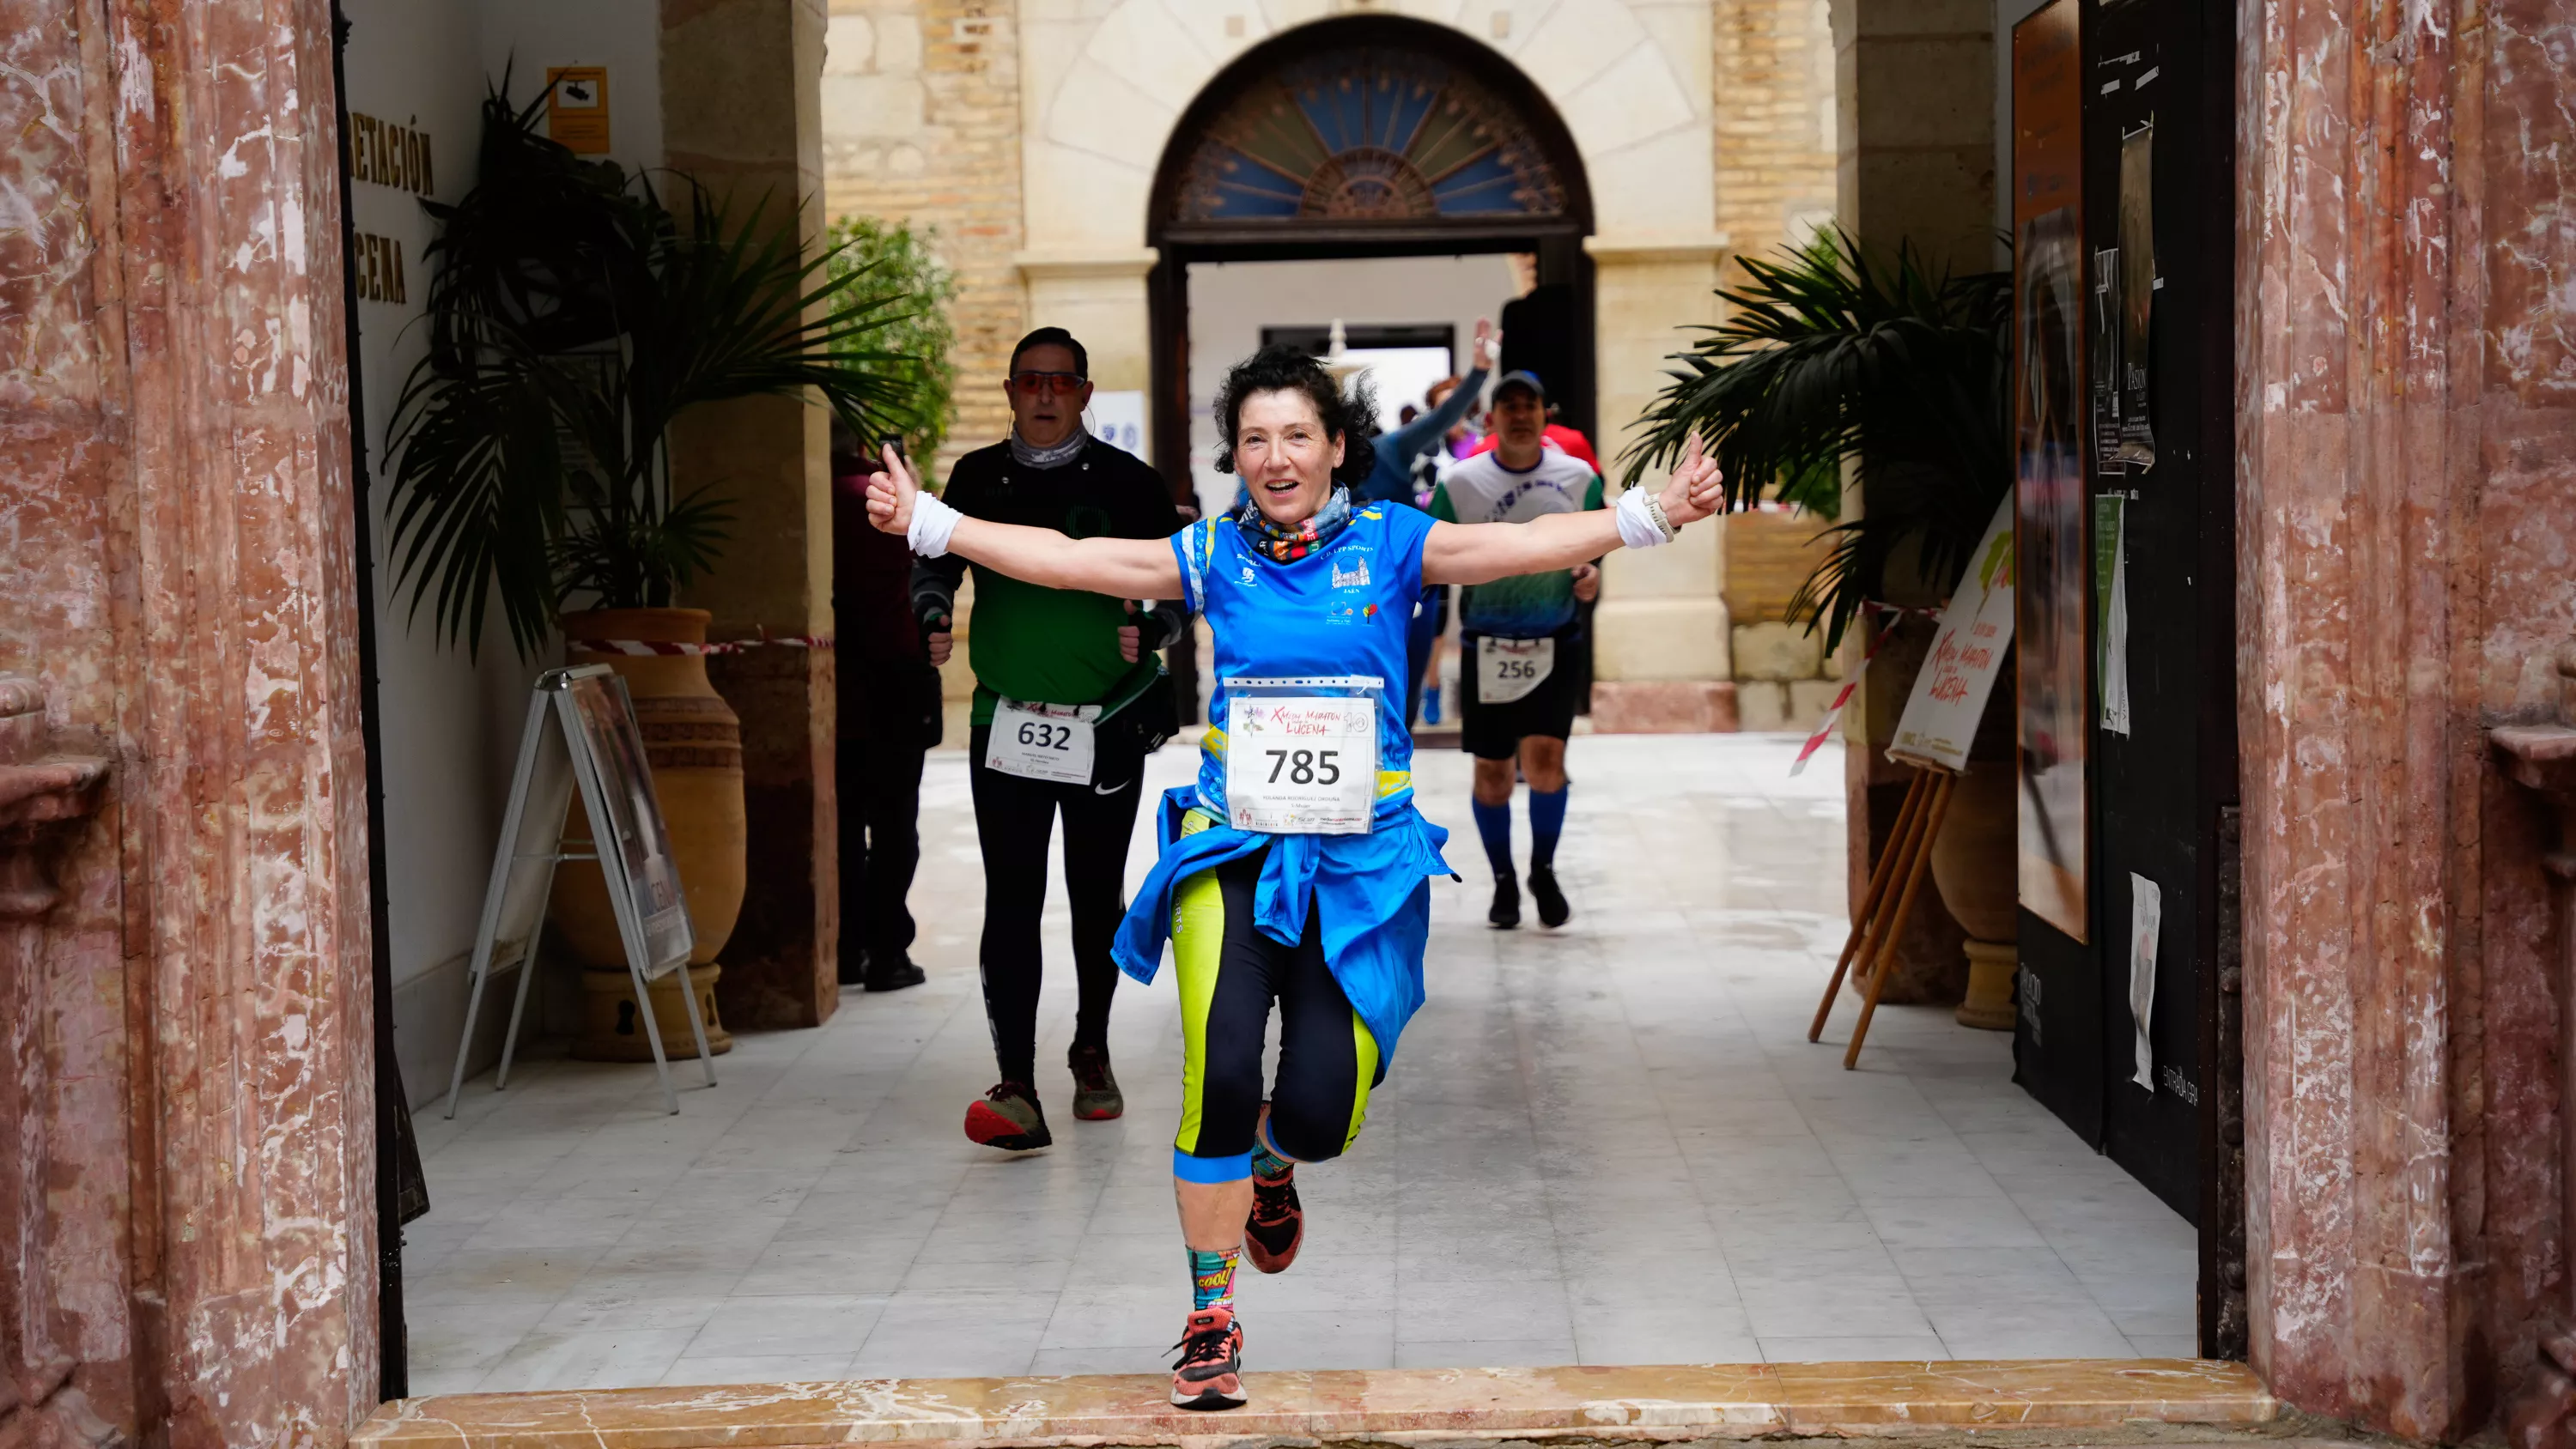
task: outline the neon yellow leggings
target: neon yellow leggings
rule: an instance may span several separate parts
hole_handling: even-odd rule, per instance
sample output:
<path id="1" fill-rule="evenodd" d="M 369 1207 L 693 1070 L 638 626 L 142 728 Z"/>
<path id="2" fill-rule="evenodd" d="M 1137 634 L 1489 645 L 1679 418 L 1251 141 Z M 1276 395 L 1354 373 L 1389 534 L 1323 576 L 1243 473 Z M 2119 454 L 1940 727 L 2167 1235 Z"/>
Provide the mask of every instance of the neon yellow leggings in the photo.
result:
<path id="1" fill-rule="evenodd" d="M 1282 946 L 1255 927 L 1254 897 L 1263 857 L 1257 854 L 1192 875 L 1175 892 L 1174 946 L 1185 1040 L 1182 1117 L 1175 1145 L 1174 1175 L 1188 1181 L 1219 1183 L 1247 1178 L 1263 1101 L 1262 1062 L 1267 1023 L 1275 1000 L 1281 1020 L 1279 1075 L 1269 1095 L 1271 1146 L 1292 1159 L 1311 1162 L 1337 1157 L 1359 1134 L 1380 1056 L 1374 1038 L 1352 1009 L 1324 959 L 1319 921 L 1311 914 L 1298 946 Z"/>

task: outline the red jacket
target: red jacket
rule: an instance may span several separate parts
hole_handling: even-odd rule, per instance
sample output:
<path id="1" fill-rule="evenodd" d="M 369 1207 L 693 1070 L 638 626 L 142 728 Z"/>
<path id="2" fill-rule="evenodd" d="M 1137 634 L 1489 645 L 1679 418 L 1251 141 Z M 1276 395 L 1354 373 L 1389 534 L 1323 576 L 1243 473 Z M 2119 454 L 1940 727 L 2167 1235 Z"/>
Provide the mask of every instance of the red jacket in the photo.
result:
<path id="1" fill-rule="evenodd" d="M 1601 471 L 1597 456 L 1589 440 L 1580 431 L 1558 424 L 1552 423 L 1546 426 L 1543 436 L 1545 442 L 1586 463 L 1596 474 Z M 1487 432 L 1470 451 L 1470 456 L 1491 450 L 1498 441 L 1498 433 Z"/>

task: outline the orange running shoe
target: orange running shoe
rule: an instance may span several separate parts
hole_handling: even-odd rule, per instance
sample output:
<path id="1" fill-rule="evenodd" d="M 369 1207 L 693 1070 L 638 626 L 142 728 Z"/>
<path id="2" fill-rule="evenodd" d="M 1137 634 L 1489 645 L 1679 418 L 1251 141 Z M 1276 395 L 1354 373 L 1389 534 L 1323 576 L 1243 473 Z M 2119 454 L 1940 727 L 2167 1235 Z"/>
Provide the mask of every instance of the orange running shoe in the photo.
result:
<path id="1" fill-rule="evenodd" d="M 1213 1306 L 1189 1314 L 1182 1341 L 1173 1347 L 1181 1354 L 1175 1368 L 1170 1402 L 1176 1407 L 1195 1410 L 1220 1410 L 1241 1407 L 1248 1399 L 1241 1382 L 1243 1333 L 1229 1307 Z"/>
<path id="2" fill-rule="evenodd" d="M 1268 1275 L 1282 1272 L 1292 1264 L 1302 1244 L 1303 1220 L 1302 1207 L 1294 1185 L 1292 1164 L 1276 1178 L 1253 1175 L 1254 1204 L 1246 1226 L 1245 1254 L 1259 1271 Z"/>

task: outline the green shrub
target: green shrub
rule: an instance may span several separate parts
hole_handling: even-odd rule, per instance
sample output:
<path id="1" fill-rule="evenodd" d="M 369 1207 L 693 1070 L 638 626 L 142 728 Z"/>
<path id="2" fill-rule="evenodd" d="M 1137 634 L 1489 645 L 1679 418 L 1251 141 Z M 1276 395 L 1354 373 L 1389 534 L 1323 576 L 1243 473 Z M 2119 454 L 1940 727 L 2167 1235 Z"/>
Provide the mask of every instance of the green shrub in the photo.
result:
<path id="1" fill-rule="evenodd" d="M 925 468 L 930 467 L 949 430 L 956 370 L 953 355 L 955 333 L 947 308 L 958 292 L 954 276 L 932 251 L 936 230 L 854 214 L 835 222 L 824 241 L 831 253 L 830 278 L 856 286 L 863 274 L 868 294 L 893 296 L 899 314 L 870 339 L 870 358 L 854 365 L 895 383 L 909 400 L 895 430 L 903 434 L 909 454 Z"/>

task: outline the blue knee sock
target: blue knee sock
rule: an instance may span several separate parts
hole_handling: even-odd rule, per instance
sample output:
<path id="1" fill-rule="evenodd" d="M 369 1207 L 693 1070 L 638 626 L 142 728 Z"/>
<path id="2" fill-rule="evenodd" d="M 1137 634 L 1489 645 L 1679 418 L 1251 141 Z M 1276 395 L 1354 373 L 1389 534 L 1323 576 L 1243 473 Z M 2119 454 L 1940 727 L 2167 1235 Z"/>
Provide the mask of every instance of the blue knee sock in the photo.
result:
<path id="1" fill-rule="evenodd" d="M 1510 804 L 1507 800 L 1501 804 L 1489 805 L 1481 801 L 1471 801 L 1474 819 L 1493 870 L 1497 876 L 1512 873 Z"/>
<path id="2" fill-rule="evenodd" d="M 1534 789 L 1530 792 L 1530 812 L 1532 824 L 1533 845 L 1531 861 L 1533 870 L 1550 866 L 1562 830 L 1568 803 L 1570 784 L 1554 792 L 1541 792 Z"/>

